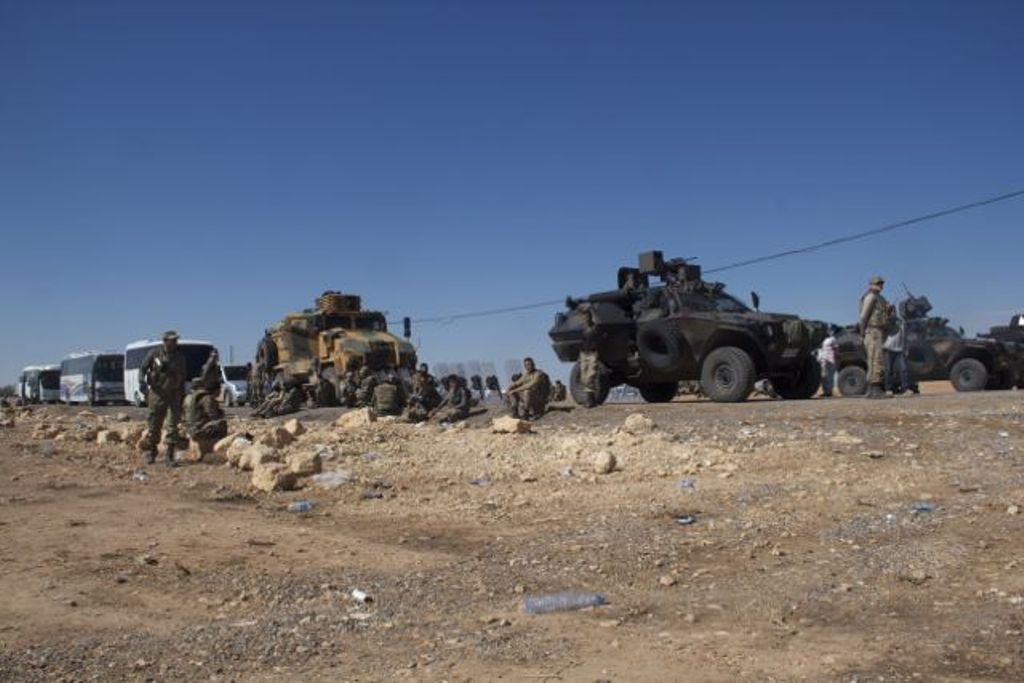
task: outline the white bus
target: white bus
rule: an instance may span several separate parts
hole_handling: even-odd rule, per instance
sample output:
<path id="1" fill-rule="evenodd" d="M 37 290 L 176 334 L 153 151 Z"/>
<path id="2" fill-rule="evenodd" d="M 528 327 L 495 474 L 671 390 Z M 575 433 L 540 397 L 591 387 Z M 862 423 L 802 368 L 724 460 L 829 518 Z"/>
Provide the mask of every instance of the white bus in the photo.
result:
<path id="1" fill-rule="evenodd" d="M 71 353 L 61 362 L 60 393 L 60 400 L 66 404 L 87 403 L 92 406 L 101 403 L 120 403 L 124 400 L 123 377 L 123 357 L 116 351 L 103 352 L 95 351 Z"/>
<path id="2" fill-rule="evenodd" d="M 60 365 L 43 365 L 41 366 L 28 366 L 23 369 L 19 377 L 18 388 L 18 397 L 22 404 L 37 403 L 55 403 L 59 401 L 60 395 Z"/>
<path id="3" fill-rule="evenodd" d="M 148 353 L 153 349 L 162 346 L 162 340 L 141 340 L 127 345 L 124 353 L 123 392 L 123 398 L 137 406 L 145 406 L 146 398 L 141 391 L 139 370 Z M 179 351 L 184 355 L 186 362 L 186 377 L 190 384 L 193 378 L 198 377 L 211 352 L 215 350 L 214 345 L 206 341 L 186 339 L 180 339 L 177 346 Z"/>

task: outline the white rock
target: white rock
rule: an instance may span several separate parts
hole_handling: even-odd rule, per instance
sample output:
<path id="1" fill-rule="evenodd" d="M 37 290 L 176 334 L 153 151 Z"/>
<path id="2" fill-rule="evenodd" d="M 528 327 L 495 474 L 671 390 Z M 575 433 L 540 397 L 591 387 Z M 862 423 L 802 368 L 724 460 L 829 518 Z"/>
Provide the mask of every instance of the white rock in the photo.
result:
<path id="1" fill-rule="evenodd" d="M 242 453 L 238 463 L 239 468 L 245 470 L 255 470 L 256 467 L 262 464 L 280 462 L 281 456 L 277 450 L 265 444 L 254 444 L 247 447 Z"/>
<path id="2" fill-rule="evenodd" d="M 241 434 L 237 433 L 231 433 L 216 442 L 213 447 L 213 452 L 220 455 L 226 455 L 229 449 L 237 439 L 241 437 Z"/>
<path id="3" fill-rule="evenodd" d="M 297 418 L 292 418 L 284 423 L 283 428 L 285 430 L 293 437 L 297 437 L 305 433 L 307 430 L 304 424 Z"/>
<path id="4" fill-rule="evenodd" d="M 295 488 L 297 481 L 297 476 L 285 464 L 276 462 L 258 463 L 254 468 L 251 481 L 253 486 L 259 490 L 266 492 L 281 490 L 290 490 Z"/>
<path id="5" fill-rule="evenodd" d="M 598 474 L 608 474 L 614 471 L 617 464 L 616 457 L 612 453 L 605 451 L 599 451 L 593 455 L 593 463 L 594 471 Z"/>
<path id="6" fill-rule="evenodd" d="M 111 430 L 100 430 L 96 436 L 96 442 L 99 444 L 109 444 L 120 443 L 122 439 L 121 435 L 119 432 Z"/>
<path id="7" fill-rule="evenodd" d="M 295 441 L 295 436 L 282 426 L 276 426 L 263 434 L 258 438 L 258 443 L 270 446 L 274 448 L 282 448 Z"/>
<path id="8" fill-rule="evenodd" d="M 639 413 L 635 413 L 628 416 L 625 420 L 623 430 L 633 435 L 649 433 L 655 429 L 656 425 L 653 419 Z"/>
<path id="9" fill-rule="evenodd" d="M 530 422 L 510 416 L 503 416 L 494 419 L 492 422 L 492 433 L 518 434 L 528 433 L 533 430 Z"/>
<path id="10" fill-rule="evenodd" d="M 377 418 L 369 408 L 362 408 L 355 410 L 351 410 L 341 415 L 334 423 L 337 427 L 348 430 L 369 427 Z"/>
<path id="11" fill-rule="evenodd" d="M 306 451 L 308 452 L 295 453 L 291 454 L 286 458 L 286 462 L 291 471 L 297 475 L 302 476 L 310 476 L 321 472 L 322 468 L 322 462 L 319 454 L 315 452 Z"/>
<path id="12" fill-rule="evenodd" d="M 234 466 L 240 466 L 240 462 L 244 454 L 253 444 L 250 440 L 242 436 L 236 436 L 228 447 L 225 452 L 225 457 L 228 463 Z"/>

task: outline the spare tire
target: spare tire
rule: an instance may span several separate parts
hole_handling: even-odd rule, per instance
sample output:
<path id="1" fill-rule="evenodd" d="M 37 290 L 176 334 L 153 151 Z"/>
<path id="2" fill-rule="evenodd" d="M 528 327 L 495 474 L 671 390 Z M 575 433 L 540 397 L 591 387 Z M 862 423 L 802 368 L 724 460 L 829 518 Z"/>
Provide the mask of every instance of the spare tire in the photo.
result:
<path id="1" fill-rule="evenodd" d="M 821 371 L 819 363 L 812 356 L 807 355 L 797 373 L 793 375 L 772 378 L 772 385 L 776 391 L 782 398 L 792 400 L 803 400 L 811 398 L 817 391 L 821 383 Z"/>
<path id="2" fill-rule="evenodd" d="M 988 382 L 988 371 L 982 362 L 973 358 L 965 358 L 956 362 L 952 367 L 950 373 L 950 380 L 956 390 L 962 392 L 979 391 L 985 389 Z"/>
<path id="3" fill-rule="evenodd" d="M 704 360 L 701 371 L 701 386 L 705 395 L 715 402 L 738 402 L 746 400 L 752 391 L 755 378 L 755 368 L 753 360 L 747 352 L 737 347 L 725 346 L 712 350 Z"/>
<path id="4" fill-rule="evenodd" d="M 603 404 L 607 399 L 611 388 L 610 379 L 606 372 L 598 372 L 597 391 L 593 395 L 584 388 L 581 378 L 580 366 L 578 362 L 572 366 L 569 381 L 569 392 L 575 403 L 584 407 L 591 408 Z"/>
<path id="5" fill-rule="evenodd" d="M 685 345 L 682 335 L 674 325 L 665 321 L 655 321 L 643 325 L 638 329 L 636 342 L 639 358 L 642 364 L 658 373 L 665 374 L 671 374 L 679 372 L 685 363 L 684 353 Z"/>
<path id="6" fill-rule="evenodd" d="M 643 399 L 649 403 L 662 403 L 671 402 L 676 396 L 678 389 L 678 382 L 668 382 L 664 383 L 653 383 L 636 385 Z"/>
<path id="7" fill-rule="evenodd" d="M 865 370 L 859 366 L 850 365 L 839 371 L 837 378 L 837 387 L 840 393 L 844 396 L 860 396 L 865 394 L 867 389 L 867 374 Z"/>

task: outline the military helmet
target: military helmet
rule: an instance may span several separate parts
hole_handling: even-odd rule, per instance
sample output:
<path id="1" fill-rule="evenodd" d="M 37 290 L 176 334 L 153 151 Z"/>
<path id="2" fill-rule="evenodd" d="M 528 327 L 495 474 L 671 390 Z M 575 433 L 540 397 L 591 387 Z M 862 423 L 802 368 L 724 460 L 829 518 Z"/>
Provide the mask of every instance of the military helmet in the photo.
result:
<path id="1" fill-rule="evenodd" d="M 876 275 L 871 277 L 869 281 L 869 285 L 884 285 L 885 281 L 881 276 Z"/>
<path id="2" fill-rule="evenodd" d="M 180 338 L 177 332 L 173 330 L 170 330 L 163 333 L 162 337 L 162 341 L 176 341 Z"/>

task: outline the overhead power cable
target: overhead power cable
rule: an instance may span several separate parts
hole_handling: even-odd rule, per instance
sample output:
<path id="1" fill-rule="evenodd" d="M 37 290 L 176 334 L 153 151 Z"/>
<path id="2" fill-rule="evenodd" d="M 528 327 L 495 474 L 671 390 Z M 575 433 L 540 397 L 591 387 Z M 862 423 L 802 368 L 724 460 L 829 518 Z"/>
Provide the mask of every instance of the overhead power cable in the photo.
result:
<path id="1" fill-rule="evenodd" d="M 934 212 L 868 230 L 843 236 L 806 246 L 748 259 L 725 265 L 703 270 L 704 273 L 714 273 L 748 266 L 792 256 L 814 252 L 822 249 L 871 237 L 951 215 L 1016 198 L 1024 195 L 1024 188 Z M 553 306 L 562 303 L 564 298 L 528 304 L 446 315 L 411 319 L 411 323 L 439 323 L 446 324 L 459 320 L 497 315 Z"/>

